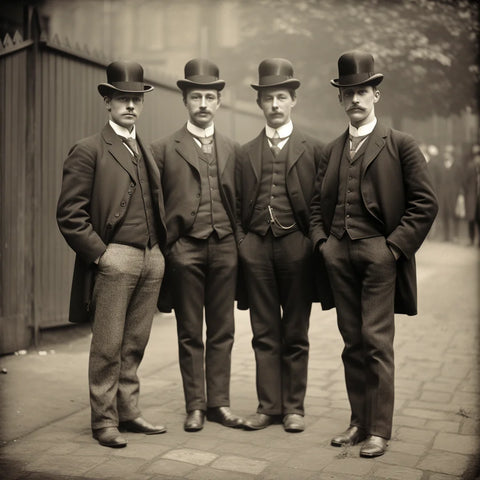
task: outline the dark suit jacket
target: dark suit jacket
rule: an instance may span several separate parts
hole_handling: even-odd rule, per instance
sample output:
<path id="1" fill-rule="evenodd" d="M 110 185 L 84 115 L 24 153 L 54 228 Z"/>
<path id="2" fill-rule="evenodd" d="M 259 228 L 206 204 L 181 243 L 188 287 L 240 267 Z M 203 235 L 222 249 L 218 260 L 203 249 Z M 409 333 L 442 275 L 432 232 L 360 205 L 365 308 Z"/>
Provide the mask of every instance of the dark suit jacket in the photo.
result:
<path id="1" fill-rule="evenodd" d="M 185 126 L 168 137 L 156 141 L 151 144 L 152 153 L 160 171 L 166 216 L 167 234 L 167 250 L 177 240 L 181 237 L 187 235 L 194 222 L 199 208 L 201 196 L 201 181 L 197 155 L 192 137 Z M 223 135 L 215 128 L 215 147 L 217 160 L 219 188 L 222 201 L 234 231 L 236 226 L 235 213 L 235 184 L 234 180 L 235 166 L 235 161 L 239 148 L 237 143 Z M 158 306 L 161 311 L 170 311 L 172 307 L 169 293 L 168 262 Z"/>
<path id="2" fill-rule="evenodd" d="M 285 148 L 288 148 L 288 152 L 286 168 L 286 183 L 287 193 L 298 227 L 304 234 L 308 236 L 310 219 L 310 203 L 314 193 L 315 179 L 322 153 L 323 144 L 295 127 Z M 257 137 L 243 146 L 236 168 L 237 202 L 237 242 L 240 242 L 248 231 L 260 188 L 262 169 L 262 155 L 265 130 L 262 130 Z M 240 284 L 238 308 L 247 308 L 246 292 Z M 323 308 L 331 308 L 323 294 L 323 289 L 317 289 L 319 297 L 314 300 L 321 300 Z"/>
<path id="3" fill-rule="evenodd" d="M 135 173 L 130 154 L 108 123 L 100 133 L 79 141 L 71 149 L 64 163 L 62 187 L 57 207 L 57 222 L 61 232 L 76 255 L 70 305 L 70 322 L 79 322 L 88 320 L 88 310 L 95 266 L 93 261 L 103 254 L 118 225 L 120 225 L 131 198 L 128 190 L 136 188 Z M 159 244 L 161 249 L 165 249 L 166 231 L 159 171 L 149 151 L 137 135 L 137 141 L 142 150 L 151 190 L 154 212 L 158 226 Z"/>
<path id="4" fill-rule="evenodd" d="M 366 210 L 383 225 L 383 233 L 388 243 L 398 248 L 403 253 L 397 262 L 397 276 L 395 302 L 395 312 L 413 315 L 417 313 L 416 271 L 414 255 L 424 240 L 432 224 L 438 210 L 437 201 L 424 157 L 413 138 L 409 135 L 377 124 L 368 141 L 362 166 L 360 181 L 361 196 Z M 337 202 L 340 163 L 349 130 L 326 146 L 316 181 L 315 194 L 311 205 L 312 211 L 310 229 L 310 236 L 315 246 L 328 238 Z"/>

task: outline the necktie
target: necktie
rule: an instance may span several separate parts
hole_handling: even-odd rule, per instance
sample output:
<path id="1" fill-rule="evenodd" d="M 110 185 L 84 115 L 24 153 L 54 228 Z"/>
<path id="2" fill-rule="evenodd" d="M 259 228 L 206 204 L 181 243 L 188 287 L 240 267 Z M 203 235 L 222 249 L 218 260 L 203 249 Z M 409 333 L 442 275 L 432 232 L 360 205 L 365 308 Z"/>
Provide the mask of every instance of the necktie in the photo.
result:
<path id="1" fill-rule="evenodd" d="M 366 138 L 369 135 L 367 134 L 368 135 L 356 136 L 349 135 L 350 143 L 350 157 L 351 155 L 352 159 L 356 152 L 358 146 L 362 140 Z"/>
<path id="2" fill-rule="evenodd" d="M 269 138 L 269 139 L 271 143 L 271 151 L 276 158 L 281 151 L 280 147 L 277 145 L 285 138 L 280 138 L 280 137 L 277 130 L 275 130 L 273 138 Z"/>
<path id="3" fill-rule="evenodd" d="M 200 141 L 202 145 L 201 147 L 203 152 L 206 153 L 210 154 L 212 153 L 213 141 L 213 135 L 205 137 L 194 137 L 196 138 Z"/>
<path id="4" fill-rule="evenodd" d="M 137 157 L 139 153 L 139 152 L 136 140 L 134 138 L 130 137 L 123 137 L 121 136 L 123 142 L 127 144 L 130 149 L 133 153 L 135 157 Z"/>

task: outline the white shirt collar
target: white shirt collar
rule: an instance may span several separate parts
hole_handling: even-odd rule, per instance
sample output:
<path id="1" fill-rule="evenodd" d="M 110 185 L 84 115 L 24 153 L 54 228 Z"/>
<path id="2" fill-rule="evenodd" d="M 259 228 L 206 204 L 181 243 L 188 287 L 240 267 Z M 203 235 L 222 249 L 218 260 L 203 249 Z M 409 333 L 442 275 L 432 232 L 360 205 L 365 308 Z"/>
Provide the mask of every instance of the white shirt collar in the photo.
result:
<path id="1" fill-rule="evenodd" d="M 117 135 L 122 136 L 126 138 L 131 138 L 135 139 L 136 137 L 136 133 L 135 124 L 133 127 L 131 132 L 126 128 L 117 124 L 111 120 L 109 120 L 109 123 L 112 128 Z"/>
<path id="2" fill-rule="evenodd" d="M 187 123 L 187 129 L 191 134 L 196 136 L 199 137 L 208 137 L 214 135 L 214 124 L 211 125 L 205 129 L 200 128 L 195 125 L 188 120 Z"/>
<path id="3" fill-rule="evenodd" d="M 272 128 L 268 125 L 266 125 L 265 130 L 266 136 L 270 138 L 274 137 L 275 129 L 278 133 L 280 138 L 284 138 L 290 136 L 293 130 L 293 122 L 290 120 L 289 122 L 276 129 Z"/>
<path id="4" fill-rule="evenodd" d="M 349 123 L 349 134 L 355 137 L 356 136 L 361 136 L 370 134 L 374 129 L 376 125 L 377 121 L 376 116 L 372 121 L 366 124 L 359 127 L 358 129 Z"/>

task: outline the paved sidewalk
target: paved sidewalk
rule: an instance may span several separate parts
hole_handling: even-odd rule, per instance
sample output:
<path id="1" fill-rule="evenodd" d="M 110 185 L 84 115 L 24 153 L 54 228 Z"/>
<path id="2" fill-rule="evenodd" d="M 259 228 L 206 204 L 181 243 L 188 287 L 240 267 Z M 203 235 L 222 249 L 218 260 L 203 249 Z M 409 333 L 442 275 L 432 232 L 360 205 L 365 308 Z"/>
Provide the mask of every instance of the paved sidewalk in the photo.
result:
<path id="1" fill-rule="evenodd" d="M 419 315 L 415 317 L 398 316 L 396 323 L 396 399 L 393 436 L 386 454 L 376 459 L 359 459 L 359 447 L 335 448 L 329 445 L 331 436 L 347 427 L 349 415 L 340 356 L 342 343 L 337 330 L 334 311 L 322 312 L 316 304 L 312 313 L 310 333 L 311 350 L 306 408 L 306 431 L 299 434 L 287 434 L 279 424 L 257 432 L 229 429 L 208 421 L 200 433 L 183 432 L 184 403 L 177 357 L 175 321 L 173 316 L 157 315 L 141 371 L 141 404 L 145 417 L 153 422 L 166 422 L 169 433 L 152 436 L 127 434 L 129 445 L 123 449 L 111 449 L 100 446 L 91 438 L 87 383 L 87 366 L 90 335 L 86 328 L 67 328 L 60 334 L 61 342 L 45 332 L 40 353 L 33 349 L 22 355 L 0 357 L 0 369 L 6 369 L 6 374 L 0 374 L 0 480 L 116 479 L 144 480 L 188 479 L 193 480 L 385 480 L 465 480 L 480 479 L 477 460 L 480 449 L 479 322 L 479 250 L 471 247 L 427 242 L 418 254 Z M 237 311 L 236 332 L 232 369 L 231 395 L 233 412 L 246 416 L 255 412 L 255 369 L 248 313 Z"/>

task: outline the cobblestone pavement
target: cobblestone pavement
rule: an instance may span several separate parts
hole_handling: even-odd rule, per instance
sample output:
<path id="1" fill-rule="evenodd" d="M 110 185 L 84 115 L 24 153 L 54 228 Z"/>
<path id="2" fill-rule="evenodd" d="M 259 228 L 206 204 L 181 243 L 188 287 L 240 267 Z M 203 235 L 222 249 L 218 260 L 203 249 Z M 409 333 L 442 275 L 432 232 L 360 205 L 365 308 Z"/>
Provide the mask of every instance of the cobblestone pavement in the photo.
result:
<path id="1" fill-rule="evenodd" d="M 166 422 L 169 433 L 151 436 L 128 434 L 128 448 L 112 449 L 102 447 L 91 438 L 87 384 L 89 332 L 81 328 L 66 329 L 60 342 L 52 343 L 47 334 L 39 351 L 32 349 L 25 354 L 0 357 L 0 368 L 7 372 L 0 377 L 0 479 L 7 480 L 114 479 L 145 480 L 187 479 L 194 480 L 345 480 L 349 479 L 444 480 L 479 478 L 477 458 L 480 434 L 479 341 L 479 250 L 471 247 L 427 242 L 418 254 L 419 315 L 415 317 L 398 316 L 396 320 L 396 399 L 393 436 L 386 454 L 376 459 L 359 458 L 359 447 L 335 448 L 330 446 L 330 438 L 347 426 L 349 415 L 340 356 L 342 343 L 337 330 L 334 311 L 322 312 L 316 304 L 312 312 L 310 333 L 311 349 L 306 407 L 306 431 L 298 434 L 285 433 L 280 424 L 255 432 L 229 429 L 208 421 L 201 432 L 187 433 L 183 431 L 184 403 L 177 357 L 175 322 L 173 316 L 157 315 L 140 374 L 142 382 L 141 400 L 144 416 L 153 422 Z M 246 416 L 254 413 L 256 406 L 254 363 L 248 314 L 237 311 L 235 344 L 233 354 L 231 393 L 233 412 Z"/>

